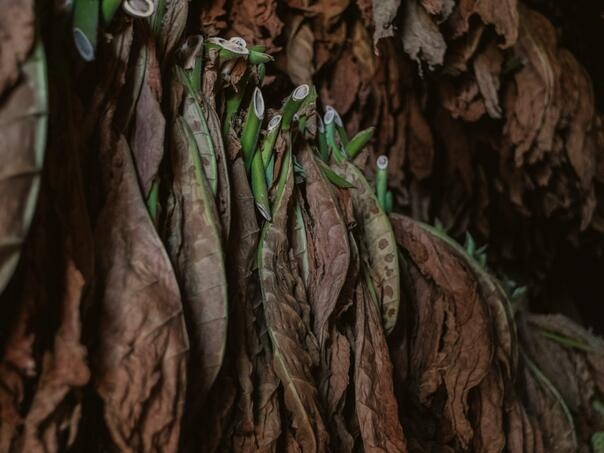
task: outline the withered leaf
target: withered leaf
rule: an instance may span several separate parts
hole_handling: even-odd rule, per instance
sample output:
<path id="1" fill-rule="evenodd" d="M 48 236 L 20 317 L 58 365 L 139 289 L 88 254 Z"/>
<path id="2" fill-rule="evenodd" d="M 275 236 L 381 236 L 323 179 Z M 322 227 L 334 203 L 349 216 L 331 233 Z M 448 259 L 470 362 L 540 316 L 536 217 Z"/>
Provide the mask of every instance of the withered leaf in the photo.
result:
<path id="1" fill-rule="evenodd" d="M 20 69 L 19 74 L 22 78 L 19 84 L 3 96 L 0 105 L 0 158 L 3 163 L 0 169 L 0 294 L 5 289 L 18 263 L 21 248 L 29 229 L 34 213 L 38 196 L 46 143 L 48 104 L 47 99 L 46 62 L 41 42 L 39 42 L 30 56 Z M 0 59 L 4 54 L 4 45 L 0 53 Z M 8 7 L 9 12 L 14 7 Z"/>
<path id="2" fill-rule="evenodd" d="M 34 1 L 30 0 L 25 0 L 18 2 L 14 2 L 10 0 L 2 0 L 0 7 L 4 13 L 0 19 L 0 30 L 2 30 L 2 40 L 0 40 L 0 94 L 3 94 L 19 77 L 21 70 L 20 66 L 24 63 L 33 44 L 35 35 L 34 24 Z"/>
<path id="3" fill-rule="evenodd" d="M 373 0 L 372 7 L 374 27 L 375 27 L 373 37 L 374 45 L 376 45 L 380 39 L 387 38 L 394 36 L 394 27 L 393 23 L 399 9 L 402 0 Z"/>
<path id="4" fill-rule="evenodd" d="M 172 191 L 173 206 L 170 205 L 166 243 L 182 292 L 183 305 L 191 343 L 189 385 L 191 410 L 195 411 L 200 408 L 217 376 L 225 354 L 228 313 L 226 274 L 218 218 L 211 190 L 204 174 L 200 155 L 191 130 L 183 117 L 177 117 L 172 130 L 171 158 L 173 174 Z"/>
<path id="5" fill-rule="evenodd" d="M 443 63 L 447 45 L 437 26 L 432 20 L 424 8 L 419 5 L 418 0 L 407 0 L 404 5 L 403 28 L 402 34 L 403 48 L 408 55 L 417 62 L 421 71 L 422 62 L 427 63 L 430 69 Z"/>
<path id="6" fill-rule="evenodd" d="M 393 388 L 393 378 L 392 367 L 384 334 L 381 325 L 379 309 L 372 300 L 363 284 L 359 284 L 356 289 L 355 300 L 356 313 L 355 334 L 355 357 L 354 380 L 356 404 L 356 412 L 363 442 L 364 450 L 370 452 L 406 452 L 407 448 L 403 430 L 398 419 L 398 407 Z"/>
<path id="7" fill-rule="evenodd" d="M 105 137 L 102 145 L 112 172 L 106 175 L 108 194 L 106 202 L 101 211 L 95 233 L 96 245 L 100 311 L 98 321 L 98 343 L 93 360 L 97 391 L 105 402 L 104 411 L 105 419 L 113 440 L 123 452 L 177 450 L 186 386 L 186 362 L 188 345 L 179 290 L 169 259 L 157 234 L 145 207 L 127 142 L 122 136 L 114 143 Z"/>
<path id="8" fill-rule="evenodd" d="M 273 206 L 273 223 L 266 223 L 261 234 L 258 263 L 265 317 L 269 334 L 273 347 L 275 372 L 281 381 L 285 392 L 285 404 L 292 416 L 293 438 L 303 451 L 318 452 L 326 450 L 328 438 L 318 404 L 318 392 L 312 376 L 312 359 L 306 347 L 312 333 L 305 324 L 304 315 L 297 301 L 295 291 L 295 276 L 291 266 L 293 261 L 289 259 L 289 242 L 286 234 L 287 228 L 288 211 L 293 191 L 293 170 L 291 149 L 288 149 L 282 163 Z"/>

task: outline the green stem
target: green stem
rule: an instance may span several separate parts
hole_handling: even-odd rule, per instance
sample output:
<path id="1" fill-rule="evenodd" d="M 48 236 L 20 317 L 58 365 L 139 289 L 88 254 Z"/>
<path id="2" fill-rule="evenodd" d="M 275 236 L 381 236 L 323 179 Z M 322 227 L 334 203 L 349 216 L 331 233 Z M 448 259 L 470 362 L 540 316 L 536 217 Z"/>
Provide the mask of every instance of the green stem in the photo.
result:
<path id="1" fill-rule="evenodd" d="M 337 162 L 343 162 L 345 158 L 340 150 L 336 141 L 335 121 L 335 117 L 336 113 L 334 109 L 330 107 L 326 107 L 326 112 L 324 116 L 324 121 L 326 140 L 328 147 L 328 154 L 331 153 L 334 157 Z"/>
<path id="2" fill-rule="evenodd" d="M 247 171 L 249 170 L 251 165 L 253 155 L 255 150 L 259 135 L 261 123 L 264 117 L 264 101 L 260 89 L 256 87 L 253 93 L 243 128 L 241 140 L 242 150 Z"/>
<path id="3" fill-rule="evenodd" d="M 122 0 L 102 0 L 101 8 L 103 21 L 105 25 L 109 25 L 122 2 Z"/>
<path id="4" fill-rule="evenodd" d="M 160 33 L 162 26 L 166 8 L 166 0 L 157 0 L 155 11 L 150 19 L 152 33 L 156 36 Z"/>
<path id="5" fill-rule="evenodd" d="M 147 199 L 147 206 L 149 214 L 154 224 L 157 226 L 158 205 L 159 189 L 159 179 L 156 177 L 153 181 Z"/>
<path id="6" fill-rule="evenodd" d="M 273 116 L 269 122 L 267 128 L 267 132 L 262 144 L 262 160 L 266 169 L 268 167 L 272 157 L 275 143 L 279 133 L 282 120 L 282 116 L 278 114 Z"/>
<path id="7" fill-rule="evenodd" d="M 345 146 L 348 144 L 348 137 L 341 118 L 338 112 L 334 109 L 335 114 L 334 121 L 336 129 L 342 145 Z"/>
<path id="8" fill-rule="evenodd" d="M 122 6 L 125 12 L 131 16 L 137 18 L 148 18 L 152 16 L 155 10 L 155 6 L 152 0 L 123 0 Z"/>
<path id="9" fill-rule="evenodd" d="M 387 181 L 388 167 L 388 158 L 384 155 L 380 155 L 377 160 L 376 185 L 376 193 L 378 201 L 381 207 L 385 210 L 386 206 Z"/>
<path id="10" fill-rule="evenodd" d="M 289 130 L 292 121 L 294 116 L 299 109 L 304 99 L 308 96 L 310 92 L 310 88 L 308 84 L 303 84 L 294 89 L 290 96 L 286 100 L 282 108 L 282 129 Z"/>
<path id="11" fill-rule="evenodd" d="M 349 159 L 354 159 L 365 146 L 373 136 L 375 129 L 373 126 L 356 134 L 345 146 L 346 153 Z"/>
<path id="12" fill-rule="evenodd" d="M 271 221 L 270 205 L 267 184 L 265 176 L 265 171 L 261 152 L 257 151 L 252 159 L 251 172 L 251 186 L 257 208 L 260 213 L 267 221 Z"/>
<path id="13" fill-rule="evenodd" d="M 329 155 L 325 126 L 322 119 L 319 117 L 317 118 L 318 122 L 317 124 L 318 128 L 318 134 L 319 154 L 320 158 L 324 161 L 328 161 Z"/>
<path id="14" fill-rule="evenodd" d="M 222 134 L 223 132 L 223 138 L 226 142 L 230 129 L 232 126 L 233 119 L 239 110 L 248 85 L 248 80 L 245 76 L 244 79 L 240 82 L 236 88 L 231 90 L 227 97 L 226 102 Z"/>
<path id="15" fill-rule="evenodd" d="M 90 61 L 94 60 L 96 51 L 98 26 L 100 5 L 98 0 L 75 0 L 74 7 L 73 30 L 73 36 L 75 45 L 81 57 L 86 61 Z"/>

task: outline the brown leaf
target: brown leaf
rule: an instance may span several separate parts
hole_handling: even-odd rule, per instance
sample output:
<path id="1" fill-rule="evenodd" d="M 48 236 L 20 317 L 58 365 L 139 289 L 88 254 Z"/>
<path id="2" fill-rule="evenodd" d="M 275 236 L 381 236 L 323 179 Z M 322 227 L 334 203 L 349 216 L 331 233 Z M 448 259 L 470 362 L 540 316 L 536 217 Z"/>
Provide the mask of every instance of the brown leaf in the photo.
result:
<path id="1" fill-rule="evenodd" d="M 15 2 L 10 0 L 1 0 L 0 7 L 3 13 L 0 23 L 0 94 L 2 94 L 18 80 L 21 71 L 20 67 L 24 62 L 33 44 L 35 35 L 34 24 L 34 2 L 30 0 L 24 0 L 19 2 Z"/>
<path id="2" fill-rule="evenodd" d="M 375 28 L 374 30 L 373 37 L 374 45 L 377 45 L 378 41 L 384 38 L 388 38 L 394 36 L 394 27 L 393 23 L 399 9 L 402 0 L 373 0 L 373 20 Z"/>
<path id="3" fill-rule="evenodd" d="M 126 139 L 120 138 L 114 143 L 105 139 L 102 145 L 105 155 L 115 150 L 115 154 L 110 160 L 112 172 L 107 175 L 108 198 L 101 211 L 96 229 L 97 261 L 100 308 L 98 330 L 99 343 L 94 356 L 94 374 L 98 391 L 105 403 L 105 419 L 113 440 L 122 451 L 158 451 L 163 449 L 176 450 L 186 386 L 186 353 L 188 346 L 178 287 L 168 258 L 144 205 Z"/>
<path id="4" fill-rule="evenodd" d="M 356 315 L 355 332 L 355 355 L 354 378 L 356 405 L 356 412 L 363 442 L 364 450 L 370 452 L 386 451 L 406 452 L 407 448 L 403 431 L 398 419 L 398 411 L 397 402 L 394 394 L 392 378 L 392 367 L 384 334 L 381 324 L 379 309 L 371 299 L 365 286 L 361 284 L 357 286 L 355 298 Z"/>

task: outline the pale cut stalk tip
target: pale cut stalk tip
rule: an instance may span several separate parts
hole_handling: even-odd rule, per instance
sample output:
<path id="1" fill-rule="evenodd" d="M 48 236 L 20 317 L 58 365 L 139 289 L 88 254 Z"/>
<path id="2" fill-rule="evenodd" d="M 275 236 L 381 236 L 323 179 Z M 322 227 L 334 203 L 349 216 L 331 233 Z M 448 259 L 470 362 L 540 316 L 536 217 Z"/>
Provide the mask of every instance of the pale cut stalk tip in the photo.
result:
<path id="1" fill-rule="evenodd" d="M 254 91 L 253 100 L 254 111 L 257 117 L 261 120 L 264 118 L 265 106 L 264 101 L 261 90 L 257 87 L 256 87 Z"/>
<path id="2" fill-rule="evenodd" d="M 273 116 L 269 122 L 267 126 L 267 132 L 270 132 L 276 128 L 280 125 L 282 119 L 282 115 L 278 114 L 274 116 Z"/>
<path id="3" fill-rule="evenodd" d="M 335 118 L 335 113 L 336 113 L 334 109 L 328 106 L 326 110 L 326 112 L 324 116 L 324 124 L 327 125 L 333 123 Z"/>
<path id="4" fill-rule="evenodd" d="M 148 18 L 153 14 L 155 10 L 155 6 L 152 0 L 124 0 L 122 6 L 125 12 L 130 15 L 134 17 L 141 18 Z"/>
<path id="5" fill-rule="evenodd" d="M 301 101 L 305 99 L 309 94 L 310 92 L 310 88 L 308 84 L 302 84 L 295 88 L 295 89 L 292 94 L 292 97 L 294 101 Z"/>
<path id="6" fill-rule="evenodd" d="M 383 170 L 387 169 L 388 167 L 388 161 L 389 163 L 387 156 L 383 155 L 380 155 L 377 159 L 376 164 L 378 169 Z"/>
<path id="7" fill-rule="evenodd" d="M 76 27 L 73 31 L 74 42 L 78 52 L 85 61 L 90 61 L 94 60 L 95 56 L 95 52 L 91 42 L 90 41 L 83 31 Z"/>

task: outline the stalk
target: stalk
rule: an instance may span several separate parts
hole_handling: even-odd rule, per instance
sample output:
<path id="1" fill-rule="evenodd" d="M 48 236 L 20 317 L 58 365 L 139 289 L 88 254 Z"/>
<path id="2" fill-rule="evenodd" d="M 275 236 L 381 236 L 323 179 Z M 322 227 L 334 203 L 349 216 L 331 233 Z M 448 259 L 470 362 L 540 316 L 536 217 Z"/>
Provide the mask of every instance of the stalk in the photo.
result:
<path id="1" fill-rule="evenodd" d="M 150 19 L 151 29 L 154 35 L 156 36 L 160 33 L 165 13 L 166 7 L 166 0 L 157 0 L 155 11 L 153 15 Z"/>
<path id="2" fill-rule="evenodd" d="M 271 118 L 268 124 L 267 129 L 266 135 L 262 144 L 262 160 L 264 164 L 265 169 L 268 167 L 273 155 L 274 147 L 276 140 L 280 130 L 280 126 L 282 121 L 282 116 L 278 114 Z"/>
<path id="3" fill-rule="evenodd" d="M 98 0 L 75 0 L 74 8 L 73 29 L 73 37 L 76 48 L 81 57 L 86 61 L 90 61 L 94 60 L 96 52 L 98 26 L 100 5 Z"/>
<path id="4" fill-rule="evenodd" d="M 344 146 L 348 144 L 348 138 L 347 133 L 344 127 L 343 122 L 338 112 L 334 109 L 333 109 L 335 113 L 334 121 L 337 132 L 340 139 L 340 141 Z"/>
<path id="5" fill-rule="evenodd" d="M 328 154 L 331 153 L 334 157 L 337 162 L 341 162 L 345 160 L 345 159 L 340 150 L 336 141 L 335 121 L 335 117 L 336 113 L 334 109 L 328 106 L 326 109 L 326 112 L 324 116 L 324 122 L 325 128 L 326 140 L 328 147 Z"/>
<path id="6" fill-rule="evenodd" d="M 237 36 L 230 38 L 228 41 L 238 46 L 243 48 L 247 48 L 247 42 L 242 37 L 238 37 Z"/>
<path id="7" fill-rule="evenodd" d="M 310 92 L 310 88 L 308 84 L 303 84 L 294 89 L 290 96 L 286 100 L 282 108 L 282 129 L 289 130 L 293 118 L 295 114 L 299 109 L 304 99 L 308 96 Z"/>
<path id="8" fill-rule="evenodd" d="M 385 204 L 385 210 L 387 214 L 390 214 L 392 212 L 393 206 L 393 197 L 392 192 L 388 190 L 386 193 Z"/>
<path id="9" fill-rule="evenodd" d="M 318 133 L 319 155 L 323 161 L 327 161 L 329 157 L 329 153 L 328 149 L 326 132 L 324 122 L 319 115 L 317 119 L 318 121 L 317 125 L 318 127 Z"/>
<path id="10" fill-rule="evenodd" d="M 101 7 L 102 16 L 104 24 L 106 25 L 110 24 L 117 10 L 122 2 L 122 0 L 102 0 Z"/>
<path id="11" fill-rule="evenodd" d="M 375 129 L 374 127 L 370 127 L 356 134 L 345 146 L 346 154 L 349 159 L 354 159 L 365 146 L 373 136 Z"/>
<path id="12" fill-rule="evenodd" d="M 261 123 L 264 117 L 264 101 L 260 89 L 256 87 L 253 93 L 243 128 L 241 140 L 242 150 L 247 171 L 249 170 L 251 165 L 253 154 L 255 150 L 259 135 Z"/>
<path id="13" fill-rule="evenodd" d="M 227 97 L 225 105 L 225 112 L 222 127 L 223 138 L 226 142 L 234 117 L 239 110 L 242 101 L 245 94 L 248 83 L 247 77 L 245 77 L 239 84 L 236 90 L 233 90 Z"/>
<path id="14" fill-rule="evenodd" d="M 159 189 L 159 179 L 156 177 L 153 181 L 146 201 L 149 214 L 154 225 L 157 226 L 158 205 Z"/>
<path id="15" fill-rule="evenodd" d="M 258 149 L 254 155 L 251 166 L 251 186 L 256 206 L 261 215 L 268 221 L 271 221 L 271 217 L 270 206 L 267 183 L 265 177 L 264 166 L 261 153 Z"/>
<path id="16" fill-rule="evenodd" d="M 387 178 L 388 166 L 388 158 L 384 155 L 380 155 L 376 162 L 377 166 L 376 179 L 376 193 L 378 201 L 382 209 L 386 209 Z"/>

